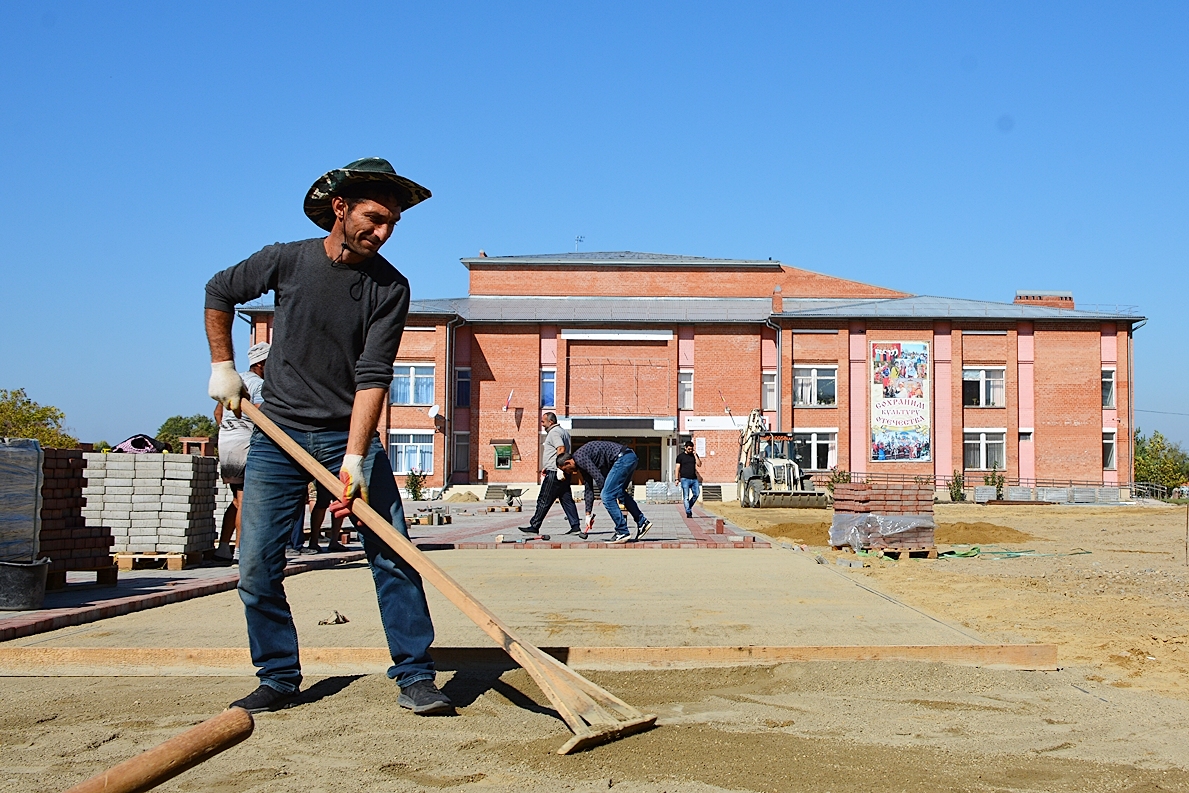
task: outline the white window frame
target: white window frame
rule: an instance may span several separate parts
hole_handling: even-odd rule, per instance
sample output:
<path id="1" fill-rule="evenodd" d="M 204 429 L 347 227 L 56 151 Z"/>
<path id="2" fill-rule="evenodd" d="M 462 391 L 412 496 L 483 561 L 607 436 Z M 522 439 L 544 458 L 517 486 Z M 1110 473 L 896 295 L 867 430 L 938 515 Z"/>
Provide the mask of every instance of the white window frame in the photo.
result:
<path id="1" fill-rule="evenodd" d="M 409 363 L 402 362 L 394 365 L 394 377 L 393 384 L 390 388 L 390 404 L 401 406 L 428 406 L 434 404 L 434 399 L 436 392 L 436 367 L 434 363 L 417 362 Z M 431 383 L 429 401 L 417 401 L 417 379 L 427 377 L 423 374 L 418 374 L 416 369 L 431 369 L 430 375 Z M 409 401 L 405 402 L 397 402 L 395 392 L 397 378 L 404 378 L 408 379 Z"/>
<path id="2" fill-rule="evenodd" d="M 1102 367 L 1102 382 L 1104 385 L 1109 381 L 1107 376 L 1109 373 L 1110 391 L 1110 404 L 1107 404 L 1107 400 L 1104 393 L 1102 407 L 1105 409 L 1117 409 L 1117 378 L 1116 367 Z"/>
<path id="3" fill-rule="evenodd" d="M 457 431 L 453 433 L 452 460 L 453 473 L 467 473 L 471 470 L 469 466 L 471 433 L 467 431 Z M 460 454 L 460 439 L 465 438 L 465 444 L 466 454 Z"/>
<path id="4" fill-rule="evenodd" d="M 776 370 L 765 370 L 761 372 L 761 402 L 762 410 L 769 412 L 773 412 L 779 409 L 777 402 L 777 374 Z"/>
<path id="5" fill-rule="evenodd" d="M 389 458 L 394 474 L 401 475 L 408 474 L 411 469 L 406 465 L 398 465 L 394 450 L 394 446 L 399 444 L 406 449 L 416 447 L 418 452 L 418 464 L 423 460 L 426 449 L 428 449 L 430 466 L 427 470 L 417 469 L 425 474 L 433 474 L 435 465 L 434 455 L 435 438 L 433 429 L 390 429 L 388 436 L 388 450 Z M 399 441 L 394 438 L 398 436 L 409 436 L 409 441 Z M 416 438 L 422 438 L 422 440 L 413 440 Z M 399 470 L 402 466 L 405 470 Z M 423 439 L 428 437 L 428 441 Z"/>
<path id="6" fill-rule="evenodd" d="M 1113 471 L 1118 470 L 1118 433 L 1117 429 L 1109 428 L 1103 428 L 1102 432 L 1103 436 L 1102 444 L 1103 448 L 1103 470 Z M 1108 466 L 1107 449 L 1108 445 L 1110 449 L 1109 465 Z"/>
<path id="7" fill-rule="evenodd" d="M 542 367 L 540 371 L 540 376 L 539 385 L 541 397 L 541 409 L 556 409 L 557 383 L 557 372 L 555 367 Z M 544 399 L 544 389 L 545 377 L 548 373 L 552 375 L 553 393 L 553 401 L 549 404 L 545 404 Z"/>
<path id="8" fill-rule="evenodd" d="M 794 406 L 799 408 L 808 407 L 820 407 L 833 408 L 837 407 L 838 393 L 838 365 L 812 365 L 794 366 L 793 376 L 794 380 L 793 393 Z M 819 380 L 833 380 L 834 386 L 834 403 L 821 403 L 818 391 Z M 802 400 L 801 395 L 804 388 L 806 379 L 808 379 L 809 401 Z M 808 370 L 809 374 L 797 374 Z"/>
<path id="9" fill-rule="evenodd" d="M 794 428 L 790 434 L 793 436 L 793 448 L 796 449 L 796 436 L 805 435 L 810 435 L 809 443 L 811 459 L 798 464 L 806 471 L 827 471 L 838 466 L 838 427 L 827 427 L 825 428 Z M 824 469 L 816 467 L 817 455 L 817 449 L 818 445 L 827 445 L 827 465 Z M 833 435 L 832 439 L 824 437 Z"/>
<path id="10" fill-rule="evenodd" d="M 694 370 L 690 369 L 678 369 L 678 386 L 677 405 L 679 410 L 693 410 L 694 402 Z"/>
<path id="11" fill-rule="evenodd" d="M 992 470 L 988 456 L 988 435 L 998 435 L 1003 440 L 991 442 L 1001 445 L 1003 452 L 1002 464 L 997 467 L 1000 472 L 1005 471 L 1007 464 L 1007 457 L 1006 428 L 963 428 L 963 470 Z M 979 450 L 979 466 L 974 467 L 966 465 L 966 455 L 967 445 L 971 443 L 969 436 L 978 436 Z"/>
<path id="12" fill-rule="evenodd" d="M 962 398 L 962 407 L 1001 408 L 1006 408 L 1006 366 L 993 365 L 989 366 L 964 366 L 962 370 L 962 377 L 963 385 L 967 382 L 979 382 L 979 405 L 967 405 L 964 392 Z M 1002 396 L 1002 404 L 996 404 L 989 401 L 988 392 L 988 384 L 997 379 L 1001 382 L 1000 392 Z M 967 377 L 967 372 L 979 372 L 977 379 Z M 999 372 L 1002 377 L 994 378 L 988 376 L 988 372 Z"/>

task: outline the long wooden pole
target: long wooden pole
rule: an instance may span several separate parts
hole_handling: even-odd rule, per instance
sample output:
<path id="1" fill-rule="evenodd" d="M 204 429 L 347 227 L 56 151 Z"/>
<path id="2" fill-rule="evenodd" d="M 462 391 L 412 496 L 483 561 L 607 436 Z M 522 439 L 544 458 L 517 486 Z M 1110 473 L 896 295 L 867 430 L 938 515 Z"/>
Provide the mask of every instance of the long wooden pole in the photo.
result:
<path id="1" fill-rule="evenodd" d="M 558 751 L 563 754 L 589 745 L 652 727 L 656 717 L 644 714 L 589 681 L 556 659 L 523 640 L 494 614 L 484 606 L 361 498 L 351 501 L 351 510 L 380 538 L 485 632 L 531 675 L 576 736 Z M 341 492 L 342 482 L 249 401 L 243 401 L 241 411 L 331 493 Z"/>
<path id="2" fill-rule="evenodd" d="M 173 738 L 71 788 L 65 793 L 139 793 L 150 789 L 227 749 L 241 742 L 251 735 L 254 727 L 253 717 L 245 710 L 233 707 L 213 718 L 199 724 Z"/>

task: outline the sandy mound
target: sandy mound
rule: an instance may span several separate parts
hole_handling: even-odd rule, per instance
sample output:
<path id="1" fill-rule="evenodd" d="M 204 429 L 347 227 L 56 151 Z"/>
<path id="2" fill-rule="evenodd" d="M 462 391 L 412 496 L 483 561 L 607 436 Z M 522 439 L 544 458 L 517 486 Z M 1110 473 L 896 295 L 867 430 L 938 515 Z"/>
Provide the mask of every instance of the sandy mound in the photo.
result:
<path id="1" fill-rule="evenodd" d="M 795 522 L 775 524 L 759 529 L 764 533 L 777 539 L 785 540 L 797 543 L 803 543 L 815 545 L 824 545 L 829 544 L 829 538 L 830 522 L 820 521 L 815 523 L 803 522 Z"/>
<path id="2" fill-rule="evenodd" d="M 1035 536 L 1005 526 L 980 521 L 979 522 L 938 523 L 934 539 L 938 543 L 979 545 L 983 544 L 1025 542 L 1040 539 Z"/>
<path id="3" fill-rule="evenodd" d="M 467 491 L 461 491 L 454 493 L 444 499 L 447 502 L 457 503 L 464 502 L 479 502 L 480 500 L 474 493 Z"/>

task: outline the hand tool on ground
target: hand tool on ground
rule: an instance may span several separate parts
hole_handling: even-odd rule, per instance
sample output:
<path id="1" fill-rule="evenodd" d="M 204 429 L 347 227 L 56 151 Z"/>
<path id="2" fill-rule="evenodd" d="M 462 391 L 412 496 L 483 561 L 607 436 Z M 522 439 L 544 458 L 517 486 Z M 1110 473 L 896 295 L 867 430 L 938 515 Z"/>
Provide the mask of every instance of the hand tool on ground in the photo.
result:
<path id="1" fill-rule="evenodd" d="M 234 707 L 213 718 L 199 724 L 173 738 L 71 788 L 65 793 L 136 793 L 149 790 L 179 774 L 248 738 L 252 733 L 254 725 L 253 718 L 246 710 Z"/>
<path id="2" fill-rule="evenodd" d="M 351 512 L 496 642 L 532 677 L 574 734 L 556 753 L 567 754 L 654 727 L 657 716 L 645 714 L 583 677 L 556 659 L 522 639 L 391 525 L 388 521 L 362 500 L 356 498 L 351 504 Z M 342 483 L 255 406 L 246 400 L 242 406 L 245 415 L 321 484 L 334 492 L 341 492 Z"/>

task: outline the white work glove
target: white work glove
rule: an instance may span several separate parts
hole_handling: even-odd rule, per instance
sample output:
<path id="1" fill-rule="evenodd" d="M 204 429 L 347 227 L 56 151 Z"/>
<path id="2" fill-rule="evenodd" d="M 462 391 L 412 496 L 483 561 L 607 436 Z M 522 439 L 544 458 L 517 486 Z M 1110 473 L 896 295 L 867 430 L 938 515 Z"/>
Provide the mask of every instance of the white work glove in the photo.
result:
<path id="1" fill-rule="evenodd" d="M 593 513 L 586 515 L 587 519 L 586 532 L 589 533 L 593 527 L 595 517 Z"/>
<path id="2" fill-rule="evenodd" d="M 560 469 L 555 469 L 555 473 L 558 480 L 564 480 L 566 477 L 564 472 Z"/>
<path id="3" fill-rule="evenodd" d="M 232 410 L 238 417 L 240 414 L 240 402 L 244 387 L 243 382 L 235 367 L 234 361 L 230 360 L 211 364 L 212 371 L 208 386 L 208 395 L 226 408 Z"/>
<path id="4" fill-rule="evenodd" d="M 368 491 L 362 468 L 363 459 L 362 455 L 346 454 L 340 467 L 339 478 L 343 485 L 342 503 L 347 504 L 352 498 L 361 497 L 364 502 L 368 502 Z"/>

